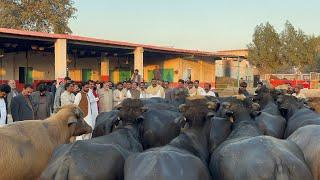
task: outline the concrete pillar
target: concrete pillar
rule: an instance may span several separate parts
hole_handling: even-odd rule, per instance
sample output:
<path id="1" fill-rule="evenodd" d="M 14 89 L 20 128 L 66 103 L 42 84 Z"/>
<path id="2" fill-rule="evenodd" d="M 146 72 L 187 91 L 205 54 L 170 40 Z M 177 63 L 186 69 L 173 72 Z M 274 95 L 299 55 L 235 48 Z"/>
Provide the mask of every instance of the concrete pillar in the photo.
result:
<path id="1" fill-rule="evenodd" d="M 59 81 L 62 81 L 67 74 L 67 40 L 65 39 L 57 39 L 55 43 L 55 79 Z"/>
<path id="2" fill-rule="evenodd" d="M 139 75 L 140 73 L 141 77 L 144 77 L 143 74 L 144 73 L 143 68 L 143 53 L 144 51 L 142 47 L 137 47 L 134 51 L 134 69 L 138 69 L 139 71 Z"/>
<path id="3" fill-rule="evenodd" d="M 101 58 L 101 72 L 100 70 L 101 81 L 108 81 L 110 80 L 109 67 L 110 67 L 109 64 L 109 59 L 104 55 L 102 55 Z"/>

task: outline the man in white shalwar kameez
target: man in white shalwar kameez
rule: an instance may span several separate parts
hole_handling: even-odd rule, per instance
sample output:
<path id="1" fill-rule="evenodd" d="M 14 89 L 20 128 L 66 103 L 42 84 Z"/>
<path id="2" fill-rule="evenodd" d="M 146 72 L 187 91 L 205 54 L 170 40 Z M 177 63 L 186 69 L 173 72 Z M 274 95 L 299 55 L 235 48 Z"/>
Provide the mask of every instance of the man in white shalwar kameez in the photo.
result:
<path id="1" fill-rule="evenodd" d="M 88 91 L 89 93 L 89 84 L 87 83 L 83 83 L 82 87 L 82 91 L 80 92 L 76 95 L 74 104 L 78 105 L 79 107 L 82 111 L 84 115 L 84 119 L 94 130 L 95 123 L 95 119 L 93 119 L 92 112 L 92 107 L 90 101 Z M 88 133 L 90 134 L 85 134 L 81 136 L 77 136 L 76 139 L 77 140 L 81 140 L 90 139 L 92 135 L 92 133 Z"/>
<path id="2" fill-rule="evenodd" d="M 151 82 L 151 86 L 148 87 L 146 91 L 148 95 L 149 98 L 157 97 L 161 98 L 165 98 L 165 95 L 163 87 L 159 85 L 158 84 L 157 80 L 153 79 Z"/>
<path id="3" fill-rule="evenodd" d="M 96 118 L 97 117 L 99 112 L 98 111 L 98 103 L 96 103 L 100 100 L 99 99 L 97 96 L 96 98 L 93 92 L 94 88 L 95 84 L 94 86 L 94 81 L 90 80 L 88 81 L 89 83 L 89 89 L 90 87 L 88 94 L 88 98 L 89 96 L 90 103 L 92 114 L 93 121 L 95 122 Z"/>

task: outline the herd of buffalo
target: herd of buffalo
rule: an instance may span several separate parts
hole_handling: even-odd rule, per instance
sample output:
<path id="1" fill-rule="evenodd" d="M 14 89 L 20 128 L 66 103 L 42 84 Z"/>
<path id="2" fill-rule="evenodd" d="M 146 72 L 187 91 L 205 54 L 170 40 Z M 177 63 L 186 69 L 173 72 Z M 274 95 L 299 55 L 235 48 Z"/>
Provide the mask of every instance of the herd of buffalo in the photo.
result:
<path id="1" fill-rule="evenodd" d="M 320 115 L 309 108 L 307 104 L 292 96 L 286 95 L 280 91 L 263 86 L 256 90 L 255 97 L 247 97 L 240 95 L 229 97 L 189 97 L 178 107 L 174 106 L 159 98 L 143 99 L 126 99 L 112 111 L 100 114 L 97 119 L 92 139 L 67 143 L 68 138 L 92 131 L 84 121 L 76 107 L 65 107 L 50 119 L 43 121 L 41 125 L 34 125 L 32 132 L 27 132 L 28 124 L 16 123 L 0 129 L 0 141 L 10 145 L 4 150 L 0 150 L 0 169 L 5 172 L 0 175 L 0 179 L 23 179 L 64 180 L 68 179 L 87 180 L 122 180 L 207 180 L 211 179 L 242 180 L 267 180 L 271 179 L 298 180 L 320 180 Z M 63 123 L 54 123 L 60 118 L 68 119 Z M 66 115 L 68 108 L 73 110 L 74 115 Z M 66 134 L 62 135 L 55 134 L 58 128 Z M 40 130 L 43 134 L 32 135 L 36 130 Z M 17 135 L 27 137 L 22 140 L 12 135 Z M 27 152 L 25 146 L 32 148 Z"/>

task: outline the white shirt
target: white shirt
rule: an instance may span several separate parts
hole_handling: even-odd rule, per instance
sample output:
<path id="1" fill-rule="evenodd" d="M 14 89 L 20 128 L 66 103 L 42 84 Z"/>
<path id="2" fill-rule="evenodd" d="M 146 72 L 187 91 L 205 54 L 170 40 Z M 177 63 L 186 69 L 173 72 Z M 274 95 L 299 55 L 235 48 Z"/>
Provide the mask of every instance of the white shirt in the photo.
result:
<path id="1" fill-rule="evenodd" d="M 211 96 L 216 97 L 215 93 L 212 91 L 211 90 L 207 92 L 204 90 L 201 95 L 204 96 Z"/>
<path id="2" fill-rule="evenodd" d="M 148 98 L 148 94 L 144 91 L 141 91 L 140 89 L 140 99 Z"/>
<path id="3" fill-rule="evenodd" d="M 92 89 L 89 89 L 88 96 L 92 112 L 92 118 L 95 122 L 95 120 L 98 115 L 98 107 L 97 103 L 99 100 L 99 98 L 95 98 L 94 94 L 93 93 Z"/>
<path id="4" fill-rule="evenodd" d="M 130 90 L 128 90 L 125 95 L 125 98 L 132 98 L 132 96 Z"/>
<path id="5" fill-rule="evenodd" d="M 6 123 L 7 113 L 5 101 L 3 98 L 0 98 L 0 114 L 1 112 L 0 117 L 0 125 L 5 125 Z"/>
<path id="6" fill-rule="evenodd" d="M 86 117 L 84 117 L 84 119 L 87 123 L 87 124 L 91 126 L 92 129 L 94 129 L 95 125 L 95 119 L 93 119 L 92 115 L 92 110 L 91 103 L 88 103 L 88 113 Z M 84 98 L 81 93 L 78 93 L 75 97 L 74 105 L 75 103 L 75 105 L 79 105 L 82 98 Z M 91 137 L 91 133 L 87 134 L 86 134 L 79 136 L 76 137 L 76 140 L 81 140 L 90 139 Z M 88 101 L 89 102 L 90 102 L 89 93 L 86 97 Z"/>
<path id="7" fill-rule="evenodd" d="M 201 87 L 196 88 L 197 92 L 195 93 L 198 95 L 202 95 L 206 93 L 204 89 Z"/>
<path id="8" fill-rule="evenodd" d="M 75 99 L 75 95 L 74 94 L 67 91 L 64 91 L 61 95 L 61 106 L 67 105 L 69 104 L 73 104 Z"/>

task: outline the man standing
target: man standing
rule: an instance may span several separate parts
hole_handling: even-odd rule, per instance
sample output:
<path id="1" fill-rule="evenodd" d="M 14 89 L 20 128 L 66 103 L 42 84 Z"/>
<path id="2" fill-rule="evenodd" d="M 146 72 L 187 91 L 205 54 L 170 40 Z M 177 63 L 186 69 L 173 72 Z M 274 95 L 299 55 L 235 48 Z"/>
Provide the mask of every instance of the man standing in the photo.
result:
<path id="1" fill-rule="evenodd" d="M 135 69 L 133 74 L 131 78 L 131 81 L 134 82 L 140 83 L 141 81 L 141 75 L 139 73 L 138 69 Z"/>
<path id="2" fill-rule="evenodd" d="M 184 80 L 180 79 L 178 82 L 178 87 L 174 89 L 174 99 L 173 103 L 176 105 L 180 105 L 184 103 L 185 103 L 185 98 L 189 96 L 189 93 L 187 88 L 185 88 L 184 84 Z"/>
<path id="3" fill-rule="evenodd" d="M 202 95 L 204 93 L 204 89 L 201 87 L 199 87 L 199 80 L 195 80 L 194 83 L 194 87 L 196 90 L 196 95 L 195 93 L 196 97 L 198 95 Z"/>
<path id="4" fill-rule="evenodd" d="M 1 84 L 0 87 L 0 128 L 3 125 L 7 124 L 7 108 L 6 101 L 5 97 L 10 93 L 11 89 L 9 85 L 5 84 Z"/>
<path id="5" fill-rule="evenodd" d="M 211 89 L 211 84 L 209 83 L 205 83 L 204 86 L 204 90 L 201 95 L 204 96 L 211 96 L 216 97 L 216 95 Z"/>
<path id="6" fill-rule="evenodd" d="M 60 98 L 61 98 L 61 106 L 67 105 L 70 104 L 74 104 L 75 96 L 73 93 L 74 91 L 74 84 L 70 82 L 69 82 L 64 85 L 65 89 L 65 90 L 62 94 Z"/>
<path id="7" fill-rule="evenodd" d="M 11 109 L 12 117 L 14 122 L 26 120 L 34 120 L 34 108 L 30 99 L 30 96 L 33 91 L 33 89 L 32 85 L 26 83 L 21 93 L 13 98 L 10 105 Z"/>
<path id="8" fill-rule="evenodd" d="M 165 100 L 166 98 L 167 102 L 172 103 L 174 98 L 173 89 L 169 87 L 169 83 L 168 81 L 164 81 L 163 86 L 165 94 Z"/>
<path id="9" fill-rule="evenodd" d="M 131 89 L 129 91 L 132 99 L 139 99 L 140 97 L 140 91 L 136 88 L 138 88 L 138 83 L 137 82 L 133 82 L 131 86 Z"/>
<path id="10" fill-rule="evenodd" d="M 127 90 L 127 81 L 123 81 L 122 86 L 123 87 L 122 90 L 123 95 L 125 95 Z"/>
<path id="11" fill-rule="evenodd" d="M 124 95 L 122 89 L 123 91 L 123 85 L 121 82 L 117 83 L 116 88 L 116 89 L 113 93 L 113 105 L 116 106 L 120 104 L 124 98 Z"/>
<path id="12" fill-rule="evenodd" d="M 130 81 L 127 81 L 126 84 L 126 90 L 124 91 L 123 89 L 124 97 L 127 98 L 132 98 L 131 91 L 130 92 L 132 85 Z"/>
<path id="13" fill-rule="evenodd" d="M 84 116 L 84 120 L 94 129 L 95 125 L 95 119 L 93 119 L 92 108 L 90 101 L 89 94 L 88 95 L 90 87 L 89 82 L 89 81 L 88 82 L 82 83 L 82 91 L 77 94 L 75 98 L 74 104 L 78 105 L 79 107 L 82 111 Z M 90 139 L 91 137 L 91 133 L 87 134 L 85 134 L 76 138 L 77 140 L 81 140 Z"/>
<path id="14" fill-rule="evenodd" d="M 10 107 L 12 98 L 18 95 L 19 95 L 19 93 L 16 88 L 16 82 L 13 80 L 9 80 L 8 83 L 9 87 L 10 85 L 11 91 L 7 96 L 7 104 L 8 114 L 11 114 L 11 109 Z"/>
<path id="15" fill-rule="evenodd" d="M 195 88 L 193 83 L 194 82 L 190 81 L 188 83 L 188 91 L 190 96 L 195 96 L 196 94 L 197 89 Z"/>
<path id="16" fill-rule="evenodd" d="M 51 114 L 53 109 L 53 97 L 51 93 L 47 91 L 46 87 L 44 84 L 40 84 L 38 87 L 38 91 L 32 93 L 31 96 L 31 100 L 34 108 L 35 118 L 35 119 L 40 120 L 46 119 L 46 118 L 50 117 Z"/>
<path id="17" fill-rule="evenodd" d="M 110 90 L 110 86 L 112 86 L 111 82 L 106 82 L 103 84 L 103 88 L 101 88 L 98 92 L 99 100 L 98 105 L 99 103 L 99 112 L 108 112 L 112 110 L 113 106 L 113 92 L 111 88 Z"/>
<path id="18" fill-rule="evenodd" d="M 146 87 L 144 82 L 141 82 L 140 85 L 139 89 L 140 93 L 140 97 L 141 99 L 145 98 L 149 98 L 148 97 L 146 90 Z"/>
<path id="19" fill-rule="evenodd" d="M 158 81 L 156 79 L 152 79 L 151 84 L 152 85 L 148 87 L 146 92 L 147 92 L 149 98 L 156 97 L 165 98 L 164 90 L 162 86 L 158 85 Z"/>
<path id="20" fill-rule="evenodd" d="M 55 80 L 51 82 L 53 83 L 52 84 L 50 88 L 50 92 L 51 92 L 53 97 L 55 97 L 56 92 L 57 90 L 57 86 L 56 88 L 57 84 L 57 81 Z"/>
<path id="21" fill-rule="evenodd" d="M 306 100 L 307 99 L 305 95 L 302 93 L 301 92 L 302 86 L 299 85 L 294 88 L 294 93 L 291 95 L 294 96 L 299 99 L 302 100 Z"/>
<path id="22" fill-rule="evenodd" d="M 92 118 L 94 122 L 95 120 L 98 115 L 98 104 L 97 104 L 99 100 L 100 99 L 96 96 L 94 95 L 96 94 L 95 91 L 95 85 L 94 81 L 90 80 L 89 80 L 87 84 L 89 84 L 89 89 L 90 87 L 88 94 L 89 99 L 90 101 L 90 105 L 92 113 Z"/>
<path id="23" fill-rule="evenodd" d="M 71 80 L 69 77 L 65 77 L 64 80 L 59 86 L 56 91 L 55 97 L 54 100 L 54 109 L 56 112 L 57 108 L 58 108 L 62 106 L 61 101 L 61 96 L 62 94 L 65 90 L 65 84 L 72 81 Z"/>

